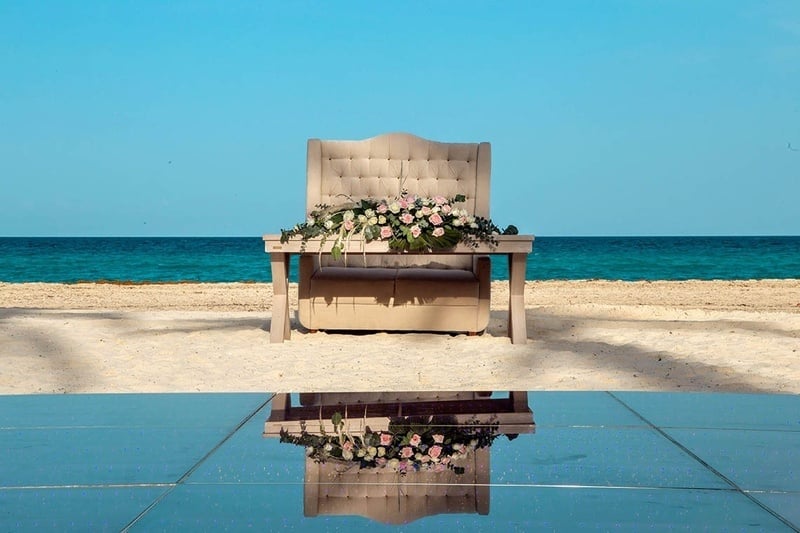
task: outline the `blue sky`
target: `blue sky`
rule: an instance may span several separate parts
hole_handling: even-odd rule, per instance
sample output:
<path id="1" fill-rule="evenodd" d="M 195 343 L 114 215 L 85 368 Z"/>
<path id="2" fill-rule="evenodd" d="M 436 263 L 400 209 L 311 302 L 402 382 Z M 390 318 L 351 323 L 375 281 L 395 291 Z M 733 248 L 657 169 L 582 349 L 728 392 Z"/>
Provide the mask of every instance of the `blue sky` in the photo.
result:
<path id="1" fill-rule="evenodd" d="M 546 236 L 593 235 L 800 235 L 800 1 L 714 1 L 332 2 L 142 1 L 20 2 L 0 0 L 0 236 L 259 236 L 304 219 L 305 153 L 307 138 L 358 139 L 400 130 L 437 140 L 493 143 L 492 217 L 499 225 L 516 224 L 523 232 Z"/>

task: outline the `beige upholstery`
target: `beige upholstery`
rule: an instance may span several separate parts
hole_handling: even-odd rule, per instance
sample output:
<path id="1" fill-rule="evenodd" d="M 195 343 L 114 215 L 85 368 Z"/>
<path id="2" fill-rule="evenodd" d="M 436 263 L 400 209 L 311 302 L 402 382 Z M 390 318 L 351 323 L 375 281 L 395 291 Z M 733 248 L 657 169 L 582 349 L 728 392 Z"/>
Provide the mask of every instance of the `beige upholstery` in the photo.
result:
<path id="1" fill-rule="evenodd" d="M 317 463 L 307 457 L 305 463 L 304 504 L 304 516 L 333 515 L 358 515 L 386 523 L 397 524 L 407 523 L 426 516 L 448 513 L 475 513 L 485 515 L 489 513 L 490 501 L 490 457 L 489 448 L 481 448 L 471 452 L 463 474 L 456 474 L 450 470 L 443 472 L 411 472 L 404 475 L 383 468 L 361 469 L 358 465 L 347 467 L 335 462 Z"/>
<path id="2" fill-rule="evenodd" d="M 488 326 L 490 291 L 490 260 L 488 256 L 428 254 L 351 255 L 335 263 L 329 255 L 306 254 L 301 256 L 299 274 L 299 321 L 308 329 L 397 330 L 480 332 Z M 467 199 L 460 207 L 475 215 L 489 218 L 490 143 L 444 143 L 429 141 L 409 134 L 393 133 L 359 141 L 323 141 L 315 139 L 308 140 L 306 212 L 314 210 L 318 204 L 336 205 L 350 200 L 392 198 L 399 196 L 403 190 L 425 197 L 442 196 L 450 199 L 462 193 Z"/>

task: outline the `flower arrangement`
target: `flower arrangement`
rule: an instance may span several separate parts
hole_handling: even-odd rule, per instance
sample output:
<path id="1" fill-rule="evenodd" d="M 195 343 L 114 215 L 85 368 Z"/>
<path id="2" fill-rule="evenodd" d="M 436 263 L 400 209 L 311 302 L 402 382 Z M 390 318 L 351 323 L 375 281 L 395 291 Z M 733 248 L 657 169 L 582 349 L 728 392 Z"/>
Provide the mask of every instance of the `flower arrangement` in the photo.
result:
<path id="1" fill-rule="evenodd" d="M 498 423 L 458 423 L 453 420 L 436 420 L 432 417 L 417 419 L 397 417 L 391 420 L 387 431 L 372 431 L 367 427 L 363 434 L 355 435 L 346 428 L 346 421 L 338 412 L 333 415 L 334 434 L 328 434 L 321 428 L 320 434 L 310 434 L 304 428 L 299 436 L 291 434 L 285 430 L 280 431 L 280 442 L 306 446 L 306 455 L 317 462 L 337 461 L 346 464 L 358 464 L 360 468 L 386 468 L 403 474 L 415 471 L 425 471 L 442 472 L 448 469 L 462 475 L 465 470 L 462 465 L 474 450 L 490 446 L 497 436 Z"/>
<path id="2" fill-rule="evenodd" d="M 491 220 L 470 214 L 454 205 L 465 201 L 465 195 L 457 195 L 451 199 L 440 196 L 430 198 L 417 196 L 404 191 L 398 198 L 387 200 L 363 199 L 359 201 L 350 201 L 337 206 L 317 205 L 304 222 L 288 230 L 281 230 L 281 242 L 286 242 L 293 237 L 300 236 L 304 245 L 311 238 L 322 237 L 322 247 L 328 239 L 333 238 L 331 252 L 335 260 L 341 256 L 352 236 L 360 236 L 365 243 L 375 240 L 387 241 L 390 249 L 400 252 L 409 251 L 428 251 L 449 249 L 461 242 L 474 246 L 481 242 L 494 243 L 496 234 L 517 234 L 517 229 L 512 225 L 501 231 Z"/>

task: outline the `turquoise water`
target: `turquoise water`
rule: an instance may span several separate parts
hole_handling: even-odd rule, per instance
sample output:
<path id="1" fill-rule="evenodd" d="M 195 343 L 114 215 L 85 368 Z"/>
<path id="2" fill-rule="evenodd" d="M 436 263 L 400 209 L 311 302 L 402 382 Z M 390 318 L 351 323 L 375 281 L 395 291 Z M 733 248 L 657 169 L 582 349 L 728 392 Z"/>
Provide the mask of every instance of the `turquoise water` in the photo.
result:
<path id="1" fill-rule="evenodd" d="M 0 282 L 55 282 L 100 281 L 166 282 L 189 281 L 218 282 L 271 282 L 268 256 L 259 237 L 239 238 L 0 238 Z M 533 253 L 529 258 L 526 276 L 528 280 L 567 279 L 654 280 L 800 278 L 800 237 L 541 237 L 536 239 Z M 505 279 L 507 263 L 504 258 L 493 258 L 493 279 Z M 296 262 L 291 271 L 291 278 L 296 280 Z"/>

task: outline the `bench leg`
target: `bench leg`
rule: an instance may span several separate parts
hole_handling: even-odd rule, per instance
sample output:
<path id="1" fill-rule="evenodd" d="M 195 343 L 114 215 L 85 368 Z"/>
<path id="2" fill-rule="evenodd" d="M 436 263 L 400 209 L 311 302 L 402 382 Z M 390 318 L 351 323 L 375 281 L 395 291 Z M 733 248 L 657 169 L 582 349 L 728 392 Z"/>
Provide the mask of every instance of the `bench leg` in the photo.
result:
<path id="1" fill-rule="evenodd" d="M 273 303 L 271 324 L 270 331 L 270 342 L 275 343 L 280 343 L 286 339 L 290 339 L 290 332 L 288 290 L 288 271 L 289 255 L 284 253 L 272 252 L 270 254 L 273 285 Z"/>
<path id="2" fill-rule="evenodd" d="M 508 324 L 509 336 L 513 344 L 523 344 L 527 342 L 527 331 L 524 302 L 525 274 L 527 259 L 527 254 L 517 253 L 512 253 L 509 258 L 509 307 Z"/>

